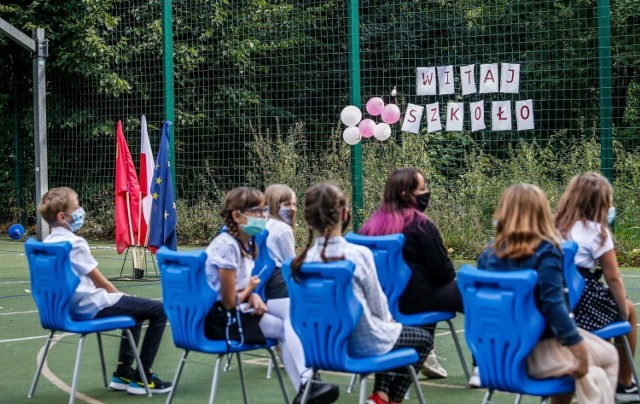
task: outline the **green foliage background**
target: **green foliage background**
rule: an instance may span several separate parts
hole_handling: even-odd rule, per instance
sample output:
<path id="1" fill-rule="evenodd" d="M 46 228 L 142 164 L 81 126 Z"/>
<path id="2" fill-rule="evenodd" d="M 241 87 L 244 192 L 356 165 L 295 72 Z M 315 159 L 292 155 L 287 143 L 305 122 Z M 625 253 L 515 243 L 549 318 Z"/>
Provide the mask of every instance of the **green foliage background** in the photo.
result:
<path id="1" fill-rule="evenodd" d="M 405 110 L 408 103 L 420 104 L 456 102 L 533 99 L 536 128 L 531 131 L 403 133 L 394 125 L 392 138 L 384 144 L 371 139 L 363 142 L 364 217 L 378 205 L 386 176 L 394 167 L 416 165 L 426 172 L 433 195 L 429 214 L 437 222 L 454 257 L 472 259 L 491 235 L 491 215 L 502 189 L 521 180 L 541 185 L 554 205 L 570 177 L 577 172 L 600 169 L 600 105 L 597 1 L 518 0 L 392 1 L 359 1 L 361 99 L 379 96 Z M 350 150 L 341 140 L 340 110 L 349 103 L 349 71 L 347 2 L 299 0 L 173 0 L 176 185 L 180 243 L 207 243 L 219 227 L 218 206 L 226 190 L 244 183 L 261 188 L 273 182 L 288 183 L 301 196 L 310 183 L 330 179 L 350 193 Z M 5 0 L 0 7 L 0 16 L 23 31 L 44 27 L 51 51 L 47 63 L 48 94 L 49 186 L 68 185 L 76 188 L 91 216 L 83 230 L 88 237 L 113 238 L 113 188 L 116 120 L 122 120 L 135 163 L 138 159 L 140 115 L 146 114 L 153 149 L 157 149 L 163 120 L 162 1 L 156 0 Z M 637 153 L 639 118 L 640 16 L 636 0 L 617 0 L 611 4 L 612 103 L 615 147 L 615 200 L 618 210 L 616 237 L 623 262 L 639 265 L 637 195 L 640 171 Z M 6 38 L 0 36 L 0 149 L 6 158 L 0 161 L 0 202 L 7 208 L 0 212 L 0 223 L 34 224 L 31 56 Z M 476 64 L 505 62 L 521 64 L 520 94 L 483 94 L 421 97 L 415 96 L 415 67 Z M 301 225 L 298 241 L 303 242 L 305 229 Z M 398 97 L 388 95 L 395 86 Z"/>

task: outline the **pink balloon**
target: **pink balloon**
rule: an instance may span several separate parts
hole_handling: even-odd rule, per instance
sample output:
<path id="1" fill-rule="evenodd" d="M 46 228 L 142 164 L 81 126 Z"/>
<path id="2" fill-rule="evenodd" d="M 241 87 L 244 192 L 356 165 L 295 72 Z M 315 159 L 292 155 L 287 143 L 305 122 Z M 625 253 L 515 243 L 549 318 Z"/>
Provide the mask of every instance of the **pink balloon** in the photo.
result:
<path id="1" fill-rule="evenodd" d="M 372 97 L 366 104 L 366 110 L 369 114 L 373 116 L 377 116 L 381 114 L 382 111 L 384 106 L 384 102 L 382 98 L 378 97 Z"/>
<path id="2" fill-rule="evenodd" d="M 400 110 L 398 106 L 394 104 L 387 104 L 383 109 L 381 114 L 382 120 L 386 123 L 391 125 L 399 121 L 400 115 Z"/>
<path id="3" fill-rule="evenodd" d="M 370 119 L 363 119 L 358 126 L 360 132 L 363 137 L 368 138 L 372 137 L 374 133 L 374 129 L 376 125 L 374 121 Z"/>

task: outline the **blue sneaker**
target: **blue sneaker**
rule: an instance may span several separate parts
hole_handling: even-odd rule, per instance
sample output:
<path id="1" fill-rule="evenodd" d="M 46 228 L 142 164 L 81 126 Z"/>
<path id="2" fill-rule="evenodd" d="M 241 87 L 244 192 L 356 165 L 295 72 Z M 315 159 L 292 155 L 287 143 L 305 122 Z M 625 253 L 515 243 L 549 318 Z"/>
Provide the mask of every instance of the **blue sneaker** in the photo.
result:
<path id="1" fill-rule="evenodd" d="M 156 393 L 161 394 L 170 392 L 172 388 L 172 383 L 170 382 L 162 381 L 156 374 L 152 373 L 153 374 L 147 375 L 148 383 L 151 393 Z M 126 390 L 128 393 L 136 395 L 145 395 L 146 391 L 143 382 L 138 380 L 139 378 L 138 373 L 135 373 Z"/>
<path id="2" fill-rule="evenodd" d="M 132 369 L 126 375 L 118 373 L 117 371 L 113 373 L 111 381 L 108 387 L 112 390 L 121 391 L 126 391 L 128 388 L 132 380 Z"/>

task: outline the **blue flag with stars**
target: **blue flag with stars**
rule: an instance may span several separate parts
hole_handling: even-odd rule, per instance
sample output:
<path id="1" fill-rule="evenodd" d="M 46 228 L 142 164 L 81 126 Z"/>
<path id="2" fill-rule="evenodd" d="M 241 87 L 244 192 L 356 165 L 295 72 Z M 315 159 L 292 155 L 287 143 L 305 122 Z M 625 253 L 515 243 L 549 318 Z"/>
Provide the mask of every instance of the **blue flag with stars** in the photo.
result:
<path id="1" fill-rule="evenodd" d="M 177 236 L 176 231 L 177 217 L 171 173 L 169 157 L 170 132 L 168 127 L 173 123 L 166 121 L 163 127 L 161 141 L 156 161 L 156 165 L 150 190 L 152 197 L 152 203 L 149 228 L 149 246 L 158 248 L 162 246 L 166 246 L 173 250 L 177 250 Z"/>

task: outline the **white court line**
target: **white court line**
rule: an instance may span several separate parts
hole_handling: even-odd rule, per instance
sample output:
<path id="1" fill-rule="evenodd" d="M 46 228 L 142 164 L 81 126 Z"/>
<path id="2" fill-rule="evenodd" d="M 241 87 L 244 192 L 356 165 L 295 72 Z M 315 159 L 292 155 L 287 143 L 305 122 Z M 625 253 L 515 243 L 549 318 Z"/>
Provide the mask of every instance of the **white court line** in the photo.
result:
<path id="1" fill-rule="evenodd" d="M 30 281 L 26 280 L 24 281 L 12 281 L 0 282 L 0 286 L 8 285 L 21 284 L 30 283 Z"/>
<path id="2" fill-rule="evenodd" d="M 50 381 L 53 385 L 69 394 L 71 391 L 71 387 L 65 383 L 60 379 L 50 370 L 46 361 L 45 361 L 43 365 L 42 371 L 42 375 Z M 78 391 L 76 393 L 76 398 L 80 400 L 84 401 L 90 404 L 104 404 L 104 403 L 82 393 Z M 75 334 L 69 333 L 64 333 L 55 337 L 52 341 L 49 348 L 49 352 L 58 341 L 67 336 Z M 45 347 L 43 346 L 38 353 L 36 360 L 36 366 L 42 359 L 44 352 Z"/>
<path id="3" fill-rule="evenodd" d="M 0 313 L 0 316 L 14 315 L 27 314 L 38 313 L 38 311 L 36 310 L 31 310 L 31 311 L 13 312 L 4 313 Z"/>
<path id="4" fill-rule="evenodd" d="M 14 342 L 18 342 L 30 340 L 46 338 L 49 336 L 47 335 L 44 335 L 40 336 L 25 337 L 21 338 L 11 339 L 0 340 L 0 343 Z"/>

